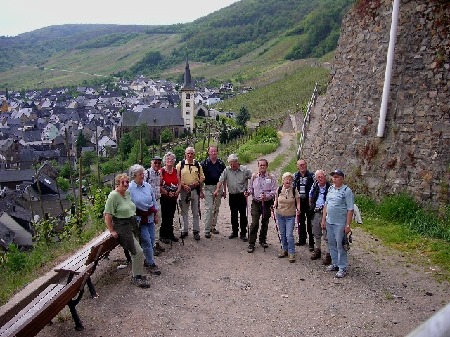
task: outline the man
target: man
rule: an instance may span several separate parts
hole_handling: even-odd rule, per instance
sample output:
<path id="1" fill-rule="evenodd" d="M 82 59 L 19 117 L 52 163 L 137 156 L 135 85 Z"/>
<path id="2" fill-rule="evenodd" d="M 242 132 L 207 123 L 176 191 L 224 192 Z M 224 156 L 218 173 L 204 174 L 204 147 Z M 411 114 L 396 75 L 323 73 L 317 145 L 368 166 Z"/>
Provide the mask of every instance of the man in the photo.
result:
<path id="1" fill-rule="evenodd" d="M 161 195 L 160 188 L 160 184 L 161 178 L 160 173 L 162 158 L 158 156 L 154 156 L 151 162 L 151 167 L 145 171 L 145 181 L 151 185 L 153 189 L 156 200 L 158 205 L 158 209 L 161 209 L 160 204 L 160 199 Z M 160 230 L 160 223 L 155 223 L 155 236 L 154 255 L 158 256 L 166 250 L 159 244 Z"/>
<path id="2" fill-rule="evenodd" d="M 273 205 L 277 188 L 277 182 L 273 175 L 267 172 L 268 162 L 266 159 L 258 159 L 258 174 L 254 174 L 252 177 L 251 183 L 249 187 L 249 192 L 252 196 L 251 212 L 252 220 L 249 237 L 249 244 L 247 252 L 252 253 L 254 252 L 256 239 L 258 234 L 259 223 L 261 217 L 261 229 L 259 233 L 259 244 L 265 248 L 269 247 L 266 241 L 267 237 L 268 225 L 271 214 L 271 208 Z"/>
<path id="3" fill-rule="evenodd" d="M 323 170 L 317 170 L 315 173 L 315 181 L 309 193 L 309 202 L 310 210 L 313 212 L 312 217 L 312 232 L 314 236 L 315 242 L 314 251 L 311 256 L 311 260 L 320 259 L 322 255 L 321 246 L 322 230 L 321 226 L 322 218 L 322 214 L 325 203 L 326 198 L 330 184 L 327 182 L 325 174 Z M 329 253 L 326 253 L 323 263 L 327 265 L 331 263 L 331 257 Z"/>
<path id="4" fill-rule="evenodd" d="M 226 188 L 219 192 L 220 196 L 214 198 L 214 192 L 220 177 L 226 166 L 218 157 L 218 150 L 217 146 L 210 146 L 208 149 L 208 158 L 201 162 L 202 169 L 205 177 L 204 184 L 205 211 L 204 215 L 205 233 L 205 238 L 211 238 L 211 232 L 214 234 L 219 234 L 219 231 L 216 229 L 217 219 L 221 202 L 221 197 L 225 197 L 226 193 Z"/>
<path id="5" fill-rule="evenodd" d="M 178 180 L 181 185 L 180 199 L 179 200 L 183 222 L 183 230 L 180 238 L 184 238 L 188 236 L 189 225 L 188 218 L 189 205 L 191 206 L 193 221 L 193 234 L 196 241 L 200 240 L 199 227 L 199 219 L 200 215 L 199 204 L 200 198 L 203 198 L 202 184 L 204 180 L 204 176 L 202 168 L 199 163 L 194 159 L 195 155 L 195 149 L 192 147 L 187 147 L 185 151 L 185 159 L 181 161 L 176 165 Z"/>
<path id="6" fill-rule="evenodd" d="M 309 209 L 309 202 L 308 198 L 310 190 L 314 182 L 314 175 L 307 170 L 307 162 L 303 159 L 298 159 L 297 164 L 298 172 L 295 173 L 294 178 L 294 185 L 297 189 L 299 193 L 300 197 L 300 210 L 298 226 L 298 230 L 299 240 L 296 244 L 297 246 L 301 246 L 306 244 L 306 237 L 308 232 L 309 246 L 310 251 L 314 251 L 314 239 L 312 234 L 311 221 L 311 213 Z"/>
<path id="7" fill-rule="evenodd" d="M 247 240 L 247 227 L 248 221 L 246 212 L 247 208 L 247 195 L 248 179 L 250 179 L 252 175 L 251 171 L 244 166 L 240 166 L 237 154 L 230 154 L 228 161 L 229 164 L 220 176 L 219 181 L 213 194 L 214 197 L 217 197 L 223 185 L 226 184 L 229 194 L 229 205 L 231 213 L 232 234 L 228 237 L 231 239 L 238 237 L 239 229 L 240 227 L 240 237 L 245 243 Z M 238 220 L 238 215 L 239 213 L 240 224 Z"/>
<path id="8" fill-rule="evenodd" d="M 344 185 L 344 173 L 340 170 L 336 170 L 331 173 L 333 184 L 329 189 L 323 211 L 321 226 L 327 230 L 328 246 L 330 252 L 332 263 L 327 267 L 326 271 L 337 271 L 336 278 L 342 278 L 346 276 L 348 265 L 348 257 L 347 252 L 343 246 L 343 239 L 350 231 L 350 225 L 352 220 L 354 209 L 354 196 L 352 190 L 346 185 Z"/>

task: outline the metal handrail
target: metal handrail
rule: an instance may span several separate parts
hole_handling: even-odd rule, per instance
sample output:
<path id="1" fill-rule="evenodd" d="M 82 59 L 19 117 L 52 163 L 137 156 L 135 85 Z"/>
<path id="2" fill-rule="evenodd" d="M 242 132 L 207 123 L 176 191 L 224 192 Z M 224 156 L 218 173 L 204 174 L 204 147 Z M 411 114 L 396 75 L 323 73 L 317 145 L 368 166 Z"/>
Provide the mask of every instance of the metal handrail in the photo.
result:
<path id="1" fill-rule="evenodd" d="M 301 156 L 303 148 L 304 141 L 306 137 L 306 133 L 307 125 L 309 124 L 310 120 L 310 116 L 313 109 L 316 103 L 318 95 L 318 84 L 316 83 L 312 94 L 307 106 L 306 114 L 305 114 L 301 130 L 300 139 L 298 148 L 297 153 L 298 160 Z"/>

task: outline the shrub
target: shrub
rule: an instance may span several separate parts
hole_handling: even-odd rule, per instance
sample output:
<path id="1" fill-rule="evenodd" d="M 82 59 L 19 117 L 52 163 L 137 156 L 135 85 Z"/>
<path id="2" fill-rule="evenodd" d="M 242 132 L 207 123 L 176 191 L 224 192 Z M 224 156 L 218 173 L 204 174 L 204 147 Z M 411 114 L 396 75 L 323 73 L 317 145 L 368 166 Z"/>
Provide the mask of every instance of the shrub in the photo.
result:
<path id="1" fill-rule="evenodd" d="M 8 252 L 6 253 L 5 262 L 5 267 L 9 270 L 15 272 L 23 270 L 26 267 L 27 263 L 27 255 L 25 252 L 21 252 L 16 245 L 12 244 L 11 243 L 8 247 Z"/>
<path id="2" fill-rule="evenodd" d="M 358 195 L 356 196 L 355 197 L 355 202 L 358 206 L 362 212 L 365 212 L 372 215 L 376 213 L 377 209 L 377 205 L 375 201 L 368 197 L 364 195 Z"/>
<path id="3" fill-rule="evenodd" d="M 419 207 L 416 201 L 411 196 L 404 193 L 393 196 L 389 196 L 383 199 L 379 205 L 378 209 L 380 216 L 387 220 L 397 221 L 403 223 L 409 221 L 415 217 Z"/>

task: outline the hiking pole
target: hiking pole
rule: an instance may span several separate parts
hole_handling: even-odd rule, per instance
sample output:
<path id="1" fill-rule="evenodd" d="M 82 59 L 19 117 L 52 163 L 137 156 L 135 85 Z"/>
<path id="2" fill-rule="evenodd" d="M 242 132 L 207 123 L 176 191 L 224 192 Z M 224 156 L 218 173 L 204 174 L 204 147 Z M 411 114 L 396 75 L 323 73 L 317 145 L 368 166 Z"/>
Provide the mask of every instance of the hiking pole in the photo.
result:
<path id="1" fill-rule="evenodd" d="M 261 222 L 261 228 L 262 226 L 262 222 L 264 221 L 265 215 L 265 208 L 264 204 L 265 200 L 264 193 L 263 191 L 263 196 L 261 202 L 262 211 Z M 263 245 L 263 252 L 265 252 L 265 245 Z"/>
<path id="2" fill-rule="evenodd" d="M 281 249 L 283 249 L 281 238 L 279 231 L 279 229 L 276 218 L 274 210 L 274 207 L 271 207 L 271 210 L 273 218 L 275 223 L 275 227 L 277 234 L 280 244 Z"/>
<path id="3" fill-rule="evenodd" d="M 246 204 L 246 210 L 247 226 L 247 230 L 248 240 L 250 240 L 250 230 L 249 226 L 248 211 L 248 195 L 245 196 Z"/>
<path id="4" fill-rule="evenodd" d="M 179 202 L 177 201 L 176 204 L 178 216 L 178 218 L 180 230 L 181 235 L 180 236 L 182 243 L 183 247 L 184 245 L 184 240 L 182 227 L 181 218 L 179 207 L 179 203 L 180 202 L 181 204 L 181 197 L 179 200 Z"/>
<path id="5" fill-rule="evenodd" d="M 217 203 L 216 205 L 217 200 L 213 193 L 213 203 L 212 208 L 213 206 L 213 215 L 211 221 L 210 227 L 210 231 L 213 232 L 212 227 L 213 223 L 215 229 L 217 219 L 217 215 L 218 211 L 216 208 Z M 211 241 L 212 239 L 212 234 L 211 236 Z"/>

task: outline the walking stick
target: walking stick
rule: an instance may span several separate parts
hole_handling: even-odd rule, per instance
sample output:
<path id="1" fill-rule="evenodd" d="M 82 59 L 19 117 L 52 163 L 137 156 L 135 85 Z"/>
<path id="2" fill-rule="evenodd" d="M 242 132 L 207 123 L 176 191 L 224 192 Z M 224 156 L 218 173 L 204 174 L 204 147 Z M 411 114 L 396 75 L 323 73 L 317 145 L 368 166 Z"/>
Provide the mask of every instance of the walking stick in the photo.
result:
<path id="1" fill-rule="evenodd" d="M 274 210 L 274 207 L 271 207 L 271 210 L 273 218 L 275 223 L 275 227 L 277 234 L 280 244 L 281 249 L 283 249 L 281 238 L 279 231 L 279 229 L 276 218 Z"/>
<path id="2" fill-rule="evenodd" d="M 248 240 L 250 240 L 250 229 L 249 225 L 248 212 L 248 195 L 245 196 L 246 204 L 246 210 L 247 226 L 247 230 Z"/>
<path id="3" fill-rule="evenodd" d="M 178 203 L 178 201 L 177 200 L 176 206 L 177 208 L 178 218 L 180 230 L 181 235 L 180 236 L 182 243 L 183 247 L 184 245 L 184 240 L 182 226 L 181 221 L 181 217 L 179 207 L 179 202 L 181 203 L 181 198 Z"/>
<path id="4" fill-rule="evenodd" d="M 211 221 L 210 229 L 212 229 L 212 225 L 213 223 L 215 227 L 216 225 L 217 218 L 218 212 L 218 210 L 216 208 L 216 204 L 217 200 L 213 193 L 213 215 Z M 212 237 L 211 235 L 211 239 L 212 241 Z M 213 232 L 212 230 L 211 232 Z"/>

